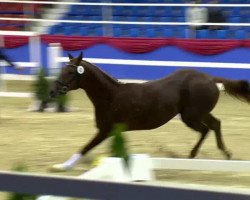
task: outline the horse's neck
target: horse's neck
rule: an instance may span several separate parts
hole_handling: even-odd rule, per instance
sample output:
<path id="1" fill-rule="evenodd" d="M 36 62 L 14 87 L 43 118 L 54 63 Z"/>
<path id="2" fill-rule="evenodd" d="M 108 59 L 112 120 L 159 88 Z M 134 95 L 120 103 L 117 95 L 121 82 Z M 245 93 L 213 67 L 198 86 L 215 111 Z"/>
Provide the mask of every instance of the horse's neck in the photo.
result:
<path id="1" fill-rule="evenodd" d="M 118 81 L 114 79 L 105 73 L 95 66 L 91 67 L 91 76 L 89 80 L 88 87 L 84 88 L 88 96 L 92 102 L 95 106 L 95 107 L 99 106 L 103 106 L 104 103 L 105 105 L 109 102 L 110 102 L 113 97 L 114 96 L 119 85 Z"/>

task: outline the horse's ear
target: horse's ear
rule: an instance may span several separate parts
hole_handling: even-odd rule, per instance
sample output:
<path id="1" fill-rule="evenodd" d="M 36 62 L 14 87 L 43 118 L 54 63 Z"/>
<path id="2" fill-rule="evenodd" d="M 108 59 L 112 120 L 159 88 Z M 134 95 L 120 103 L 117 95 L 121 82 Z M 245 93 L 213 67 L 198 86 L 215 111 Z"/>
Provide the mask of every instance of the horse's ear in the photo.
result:
<path id="1" fill-rule="evenodd" d="M 83 53 L 82 50 L 79 56 L 80 59 L 81 57 L 81 61 L 83 57 Z"/>
<path id="2" fill-rule="evenodd" d="M 68 54 L 69 60 L 72 60 L 73 58 L 73 57 L 69 52 Z"/>
<path id="3" fill-rule="evenodd" d="M 83 53 L 81 52 L 77 59 L 77 63 L 80 63 L 81 62 L 83 57 Z"/>

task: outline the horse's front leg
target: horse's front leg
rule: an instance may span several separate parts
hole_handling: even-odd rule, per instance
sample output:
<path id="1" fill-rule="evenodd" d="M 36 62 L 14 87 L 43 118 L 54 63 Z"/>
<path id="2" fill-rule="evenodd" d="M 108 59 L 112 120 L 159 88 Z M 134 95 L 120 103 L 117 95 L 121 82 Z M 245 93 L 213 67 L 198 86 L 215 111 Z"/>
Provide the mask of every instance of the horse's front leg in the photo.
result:
<path id="1" fill-rule="evenodd" d="M 79 162 L 82 157 L 83 156 L 92 149 L 103 141 L 108 137 L 108 132 L 105 132 L 99 131 L 93 139 L 78 153 L 74 154 L 66 161 L 64 163 L 53 165 L 52 170 L 61 171 L 63 171 L 68 170 L 72 168 Z"/>

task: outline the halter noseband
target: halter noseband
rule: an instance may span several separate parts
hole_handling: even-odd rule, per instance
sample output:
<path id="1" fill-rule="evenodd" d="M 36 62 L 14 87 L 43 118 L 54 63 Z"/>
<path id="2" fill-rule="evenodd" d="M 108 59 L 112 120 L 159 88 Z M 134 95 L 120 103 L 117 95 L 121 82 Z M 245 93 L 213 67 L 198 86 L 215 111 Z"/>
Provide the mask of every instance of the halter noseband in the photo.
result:
<path id="1" fill-rule="evenodd" d="M 57 81 L 55 82 L 62 86 L 59 91 L 60 93 L 65 94 L 67 93 L 65 92 L 67 92 L 69 88 L 71 83 L 73 82 L 76 77 L 77 79 L 77 83 L 79 86 L 80 76 L 81 74 L 76 71 L 76 72 L 72 77 L 67 83 L 63 83 L 63 82 L 59 80 L 55 80 Z M 66 66 L 68 66 L 79 67 L 73 64 L 69 64 Z"/>

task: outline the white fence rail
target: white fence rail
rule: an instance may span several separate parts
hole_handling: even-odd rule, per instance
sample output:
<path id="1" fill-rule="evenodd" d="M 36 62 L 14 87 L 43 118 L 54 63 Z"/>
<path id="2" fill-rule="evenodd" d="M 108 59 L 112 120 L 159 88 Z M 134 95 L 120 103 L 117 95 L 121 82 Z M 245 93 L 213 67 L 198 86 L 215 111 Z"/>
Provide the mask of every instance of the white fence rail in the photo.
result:
<path id="1" fill-rule="evenodd" d="M 34 1 L 6 0 L 1 0 L 1 2 L 10 3 L 14 3 L 33 4 L 41 4 L 60 5 L 80 5 L 103 6 L 152 6 L 161 7 L 170 6 L 181 7 L 186 6 L 207 7 L 250 7 L 250 4 L 209 4 L 204 4 L 180 3 L 123 3 L 99 2 L 67 2 L 63 1 L 59 2 L 51 1 Z"/>
<path id="2" fill-rule="evenodd" d="M 82 24 L 119 24 L 123 25 L 127 24 L 134 25 L 153 25 L 151 26 L 160 25 L 172 25 L 176 26 L 181 25 L 195 25 L 200 26 L 198 25 L 211 26 L 240 26 L 245 27 L 250 26 L 250 23 L 205 23 L 185 22 L 146 22 L 126 21 L 107 21 L 103 20 L 99 21 L 95 20 L 68 20 L 48 19 L 44 19 L 26 18 L 0 17 L 0 20 L 19 21 L 24 21 L 39 22 L 58 23 L 69 23 L 73 24 L 77 23 Z"/>
<path id="3" fill-rule="evenodd" d="M 99 64 L 120 65 L 126 65 L 147 66 L 161 66 L 182 67 L 193 67 L 198 68 L 196 67 L 215 68 L 227 68 L 232 69 L 230 68 L 239 69 L 250 69 L 250 64 L 248 63 L 233 63 L 211 62 L 200 62 L 178 61 L 170 61 L 148 60 L 138 60 L 120 59 L 98 58 L 83 58 L 86 60 L 92 63 Z M 53 68 L 60 68 L 61 64 L 59 63 L 69 62 L 69 58 L 67 57 L 62 57 L 62 49 L 60 45 L 61 44 L 56 43 L 54 44 L 50 44 L 50 45 L 47 49 L 48 62 L 48 66 L 50 66 Z"/>
<path id="4" fill-rule="evenodd" d="M 41 68 L 41 45 L 40 36 L 37 32 L 25 31 L 0 31 L 0 41 L 1 45 L 0 46 L 4 46 L 4 42 L 3 41 L 5 36 L 29 36 L 29 47 L 28 52 L 29 58 L 29 62 L 14 62 L 14 64 L 19 65 L 17 66 L 24 67 L 33 68 L 33 70 L 35 73 L 40 66 Z M 0 91 L 6 91 L 7 89 L 7 85 L 5 80 L 3 78 L 1 74 L 0 76 Z M 0 74 L 3 73 L 5 73 L 5 66 L 8 66 L 8 63 L 4 61 L 1 61 L 0 64 Z M 4 93 L 0 93 L 0 96 L 4 95 Z"/>
<path id="5" fill-rule="evenodd" d="M 128 183 L 94 180 L 88 180 L 84 179 L 84 176 L 77 177 L 61 176 L 53 176 L 33 174 L 12 172 L 14 173 L 0 171 L 0 191 L 23 193 L 39 195 L 48 195 L 74 197 L 96 199 L 123 200 L 132 199 L 155 200 L 153 199 L 162 200 L 170 199 L 179 200 L 191 200 L 195 199 L 202 200 L 250 200 L 250 190 L 234 190 L 231 188 L 226 189 L 228 190 L 218 188 L 216 189 L 195 186 L 179 185 L 170 186 L 166 184 L 161 186 L 153 182 L 143 183 Z M 250 172 L 250 161 L 231 161 L 217 160 L 181 159 L 159 158 L 149 158 L 148 162 L 152 162 L 152 169 L 170 169 L 193 170 L 231 171 L 239 172 L 246 171 Z M 110 173 L 112 170 L 110 167 Z M 107 173 L 106 171 L 102 173 Z"/>
<path id="6" fill-rule="evenodd" d="M 3 37 L 3 41 L 5 36 L 29 36 L 29 58 L 30 62 L 17 62 L 15 63 L 22 67 L 37 67 L 41 66 L 41 44 L 40 37 L 39 33 L 35 32 L 27 31 L 0 31 L 0 38 Z M 6 61 L 2 64 L 6 65 Z"/>
<path id="7" fill-rule="evenodd" d="M 198 62 L 178 61 L 167 61 L 147 60 L 138 60 L 118 59 L 98 58 L 85 58 L 83 59 L 93 63 L 100 64 L 121 65 L 131 65 L 152 66 L 162 66 L 183 67 L 195 67 L 216 68 L 226 68 L 245 69 L 250 69 L 250 64 L 246 63 L 232 63 L 212 62 Z M 69 58 L 67 57 L 61 57 L 57 58 L 54 58 L 56 62 L 69 62 Z"/>
<path id="8" fill-rule="evenodd" d="M 206 171 L 212 171 L 231 172 L 250 172 L 250 161 L 227 160 L 217 160 L 197 159 L 182 159 L 162 158 L 152 158 L 153 168 L 156 169 L 166 169 L 185 170 Z"/>

